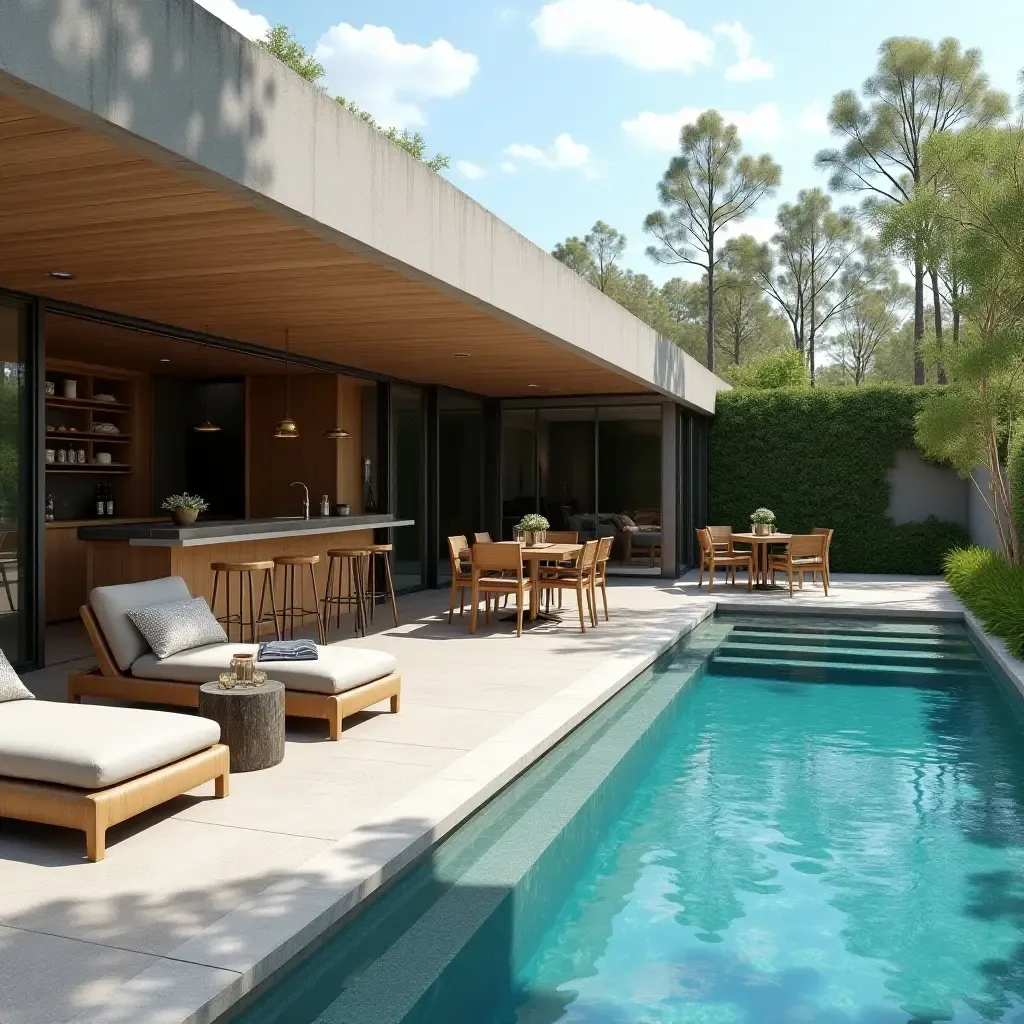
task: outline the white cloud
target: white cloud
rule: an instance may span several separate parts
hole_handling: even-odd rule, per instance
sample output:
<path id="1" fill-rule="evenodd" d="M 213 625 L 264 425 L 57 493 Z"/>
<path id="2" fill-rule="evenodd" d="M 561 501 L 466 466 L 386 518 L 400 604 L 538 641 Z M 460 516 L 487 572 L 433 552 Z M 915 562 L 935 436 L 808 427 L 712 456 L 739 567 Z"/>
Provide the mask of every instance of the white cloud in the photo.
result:
<path id="1" fill-rule="evenodd" d="M 689 73 L 713 60 L 714 43 L 711 38 L 688 27 L 682 20 L 651 4 L 622 0 L 552 0 L 543 6 L 531 26 L 541 46 L 554 51 L 613 56 L 636 68 L 649 71 L 671 70 Z"/>
<path id="2" fill-rule="evenodd" d="M 827 134 L 829 130 L 826 106 L 820 101 L 814 101 L 803 108 L 798 117 L 797 126 L 801 132 L 809 134 Z"/>
<path id="3" fill-rule="evenodd" d="M 477 164 L 467 160 L 458 160 L 455 165 L 457 170 L 465 177 L 471 179 L 478 179 L 486 177 L 488 172 L 485 168 Z"/>
<path id="4" fill-rule="evenodd" d="M 196 0 L 197 3 L 243 35 L 253 40 L 263 37 L 271 28 L 270 22 L 262 15 L 256 14 L 241 6 L 233 0 Z"/>
<path id="5" fill-rule="evenodd" d="M 517 10 L 506 7 L 498 9 L 495 13 L 496 19 L 500 22 L 507 23 L 515 19 L 517 15 Z"/>
<path id="6" fill-rule="evenodd" d="M 341 94 L 369 111 L 384 125 L 401 128 L 424 125 L 426 118 L 418 103 L 434 98 L 447 98 L 465 90 L 479 70 L 479 60 L 474 54 L 459 50 L 445 39 L 438 39 L 426 46 L 399 42 L 390 28 L 366 24 L 360 30 L 344 22 L 330 28 L 318 41 L 315 54 L 327 69 L 326 84 L 331 95 Z"/>
<path id="7" fill-rule="evenodd" d="M 670 151 L 678 149 L 681 126 L 695 122 L 702 112 L 710 108 L 687 107 L 670 113 L 661 114 L 648 111 L 642 112 L 633 119 L 621 122 L 622 130 L 637 143 L 647 148 Z M 780 111 L 776 102 L 761 103 L 750 111 L 720 111 L 726 122 L 736 125 L 742 139 L 779 140 L 784 135 Z"/>
<path id="8" fill-rule="evenodd" d="M 550 170 L 573 168 L 582 169 L 587 177 L 596 177 L 596 172 L 590 164 L 591 151 L 587 145 L 577 142 L 567 133 L 562 133 L 556 137 L 552 146 L 543 149 L 531 144 L 512 143 L 504 149 L 504 155 L 512 159 L 502 166 L 502 170 L 515 170 L 515 160 Z"/>
<path id="9" fill-rule="evenodd" d="M 515 173 L 517 169 L 515 164 L 510 161 L 502 161 L 500 165 L 500 170 L 505 173 Z"/>
<path id="10" fill-rule="evenodd" d="M 772 78 L 774 74 L 774 64 L 753 55 L 753 37 L 740 22 L 721 22 L 714 26 L 713 31 L 730 39 L 736 50 L 737 62 L 726 69 L 725 78 L 730 81 L 745 81 Z"/>

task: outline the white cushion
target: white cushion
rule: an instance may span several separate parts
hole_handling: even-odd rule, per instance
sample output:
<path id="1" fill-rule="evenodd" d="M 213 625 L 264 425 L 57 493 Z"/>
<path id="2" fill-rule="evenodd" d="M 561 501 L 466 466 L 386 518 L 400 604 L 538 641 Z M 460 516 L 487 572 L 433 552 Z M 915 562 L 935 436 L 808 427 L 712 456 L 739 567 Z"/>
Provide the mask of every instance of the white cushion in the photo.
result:
<path id="1" fill-rule="evenodd" d="M 89 705 L 23 700 L 0 705 L 0 775 L 93 790 L 107 787 L 148 772 L 210 747 L 221 738 L 218 723 L 197 716 L 169 712 L 101 705 Z"/>
<path id="2" fill-rule="evenodd" d="M 91 591 L 89 601 L 116 663 L 122 671 L 128 670 L 133 663 L 150 649 L 148 643 L 128 616 L 128 610 L 175 601 L 188 600 L 192 597 L 183 578 L 177 576 L 148 581 L 95 588 Z"/>
<path id="3" fill-rule="evenodd" d="M 3 651 L 0 649 L 0 704 L 17 700 L 29 700 L 34 699 L 34 695 L 22 682 L 20 678 L 14 670 Z"/>
<path id="4" fill-rule="evenodd" d="M 318 645 L 318 661 L 257 661 L 254 666 L 265 670 L 269 678 L 282 682 L 287 689 L 326 694 L 337 694 L 391 674 L 397 669 L 397 660 L 390 654 L 375 650 L 351 647 Z M 160 659 L 151 653 L 143 655 L 131 667 L 133 676 L 145 679 L 156 679 L 200 684 L 216 680 L 221 672 L 229 671 L 232 653 L 250 653 L 255 657 L 258 652 L 258 644 L 223 643 L 194 648 Z"/>

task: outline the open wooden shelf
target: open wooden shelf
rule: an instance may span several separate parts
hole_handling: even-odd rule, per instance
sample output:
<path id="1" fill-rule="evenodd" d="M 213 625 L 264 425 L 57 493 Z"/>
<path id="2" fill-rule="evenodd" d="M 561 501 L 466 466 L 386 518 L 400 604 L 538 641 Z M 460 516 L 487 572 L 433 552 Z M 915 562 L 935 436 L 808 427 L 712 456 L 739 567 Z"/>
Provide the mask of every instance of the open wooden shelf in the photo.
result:
<path id="1" fill-rule="evenodd" d="M 47 430 L 45 435 L 48 439 L 65 441 L 86 440 L 98 441 L 106 443 L 130 443 L 132 435 L 122 433 L 112 434 L 104 432 L 60 431 Z"/>
<path id="2" fill-rule="evenodd" d="M 57 396 L 46 396 L 45 405 L 56 408 L 93 410 L 104 409 L 117 413 L 125 413 L 131 411 L 132 406 L 121 402 L 112 402 L 98 401 L 84 398 L 68 399 Z"/>
<path id="3" fill-rule="evenodd" d="M 46 472 L 55 471 L 66 473 L 92 474 L 97 473 L 129 473 L 133 468 L 131 464 L 113 463 L 104 465 L 92 464 L 47 463 L 45 467 Z"/>

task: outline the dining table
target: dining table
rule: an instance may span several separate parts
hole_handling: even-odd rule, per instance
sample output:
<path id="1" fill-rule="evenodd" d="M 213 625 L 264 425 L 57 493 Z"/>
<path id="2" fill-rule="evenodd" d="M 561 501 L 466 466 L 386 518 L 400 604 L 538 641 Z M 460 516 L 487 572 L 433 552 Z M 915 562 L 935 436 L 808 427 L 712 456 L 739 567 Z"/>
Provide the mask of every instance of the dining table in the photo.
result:
<path id="1" fill-rule="evenodd" d="M 557 622 L 561 621 L 560 616 L 554 613 L 541 611 L 540 606 L 539 582 L 541 565 L 546 562 L 557 563 L 575 560 L 584 546 L 581 541 L 571 543 L 544 543 L 532 545 L 521 545 L 522 557 L 528 569 L 530 584 L 529 621 L 534 621 L 538 619 L 542 621 Z M 460 557 L 466 561 L 471 560 L 471 549 L 467 548 L 460 552 Z"/>
<path id="2" fill-rule="evenodd" d="M 768 549 L 771 544 L 785 545 L 791 540 L 793 535 L 788 533 L 775 532 L 768 534 L 761 534 L 749 532 L 731 534 L 732 541 L 750 544 L 753 552 L 755 571 L 755 587 L 762 590 L 773 589 L 768 580 Z"/>

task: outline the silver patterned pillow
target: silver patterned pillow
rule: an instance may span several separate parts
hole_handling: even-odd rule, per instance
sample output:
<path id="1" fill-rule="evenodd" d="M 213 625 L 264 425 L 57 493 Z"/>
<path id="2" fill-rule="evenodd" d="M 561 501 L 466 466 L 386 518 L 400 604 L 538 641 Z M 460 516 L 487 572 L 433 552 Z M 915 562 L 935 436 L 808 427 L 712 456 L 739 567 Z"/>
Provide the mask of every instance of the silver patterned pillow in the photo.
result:
<path id="1" fill-rule="evenodd" d="M 34 695 L 21 681 L 3 652 L 0 650 L 0 703 L 25 699 L 34 699 Z"/>
<path id="2" fill-rule="evenodd" d="M 181 651 L 215 643 L 227 642 L 225 631 L 215 617 L 204 599 L 200 597 L 149 606 L 138 609 L 128 610 L 127 615 L 139 630 L 159 659 L 163 659 Z"/>

